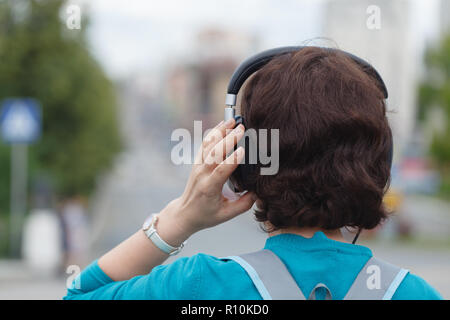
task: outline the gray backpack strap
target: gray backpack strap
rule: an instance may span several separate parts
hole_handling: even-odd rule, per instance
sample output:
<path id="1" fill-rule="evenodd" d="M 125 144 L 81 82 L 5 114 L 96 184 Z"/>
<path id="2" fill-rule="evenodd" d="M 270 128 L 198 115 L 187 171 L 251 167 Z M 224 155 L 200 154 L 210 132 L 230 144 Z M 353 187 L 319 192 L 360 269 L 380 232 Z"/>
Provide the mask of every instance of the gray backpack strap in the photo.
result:
<path id="1" fill-rule="evenodd" d="M 409 271 L 398 267 L 384 261 L 372 257 L 368 261 L 358 275 L 343 300 L 390 300 L 401 283 Z"/>
<path id="2" fill-rule="evenodd" d="M 224 259 L 230 259 L 238 263 L 247 273 L 253 282 L 255 286 L 264 300 L 278 300 L 282 299 L 287 300 L 305 300 L 305 298 L 297 284 L 283 262 L 272 252 L 272 251 L 263 248 L 263 250 L 238 256 L 229 256 Z"/>

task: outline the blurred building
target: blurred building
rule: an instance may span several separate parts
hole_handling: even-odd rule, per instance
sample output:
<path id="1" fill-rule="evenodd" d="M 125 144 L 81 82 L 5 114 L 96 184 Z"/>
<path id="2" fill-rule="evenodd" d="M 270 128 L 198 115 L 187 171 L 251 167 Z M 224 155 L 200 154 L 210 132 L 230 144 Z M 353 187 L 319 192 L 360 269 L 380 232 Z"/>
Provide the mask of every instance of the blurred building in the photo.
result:
<path id="1" fill-rule="evenodd" d="M 232 73 L 241 60 L 251 53 L 255 52 L 258 45 L 257 39 L 245 33 L 233 31 L 225 31 L 213 28 L 207 28 L 197 33 L 191 52 L 185 53 L 174 63 L 168 66 L 167 85 L 165 92 L 166 102 L 176 113 L 182 125 L 191 128 L 193 119 L 204 121 L 204 129 L 208 128 L 223 117 L 224 102 L 227 85 Z"/>
<path id="2" fill-rule="evenodd" d="M 416 91 L 418 67 L 413 32 L 410 25 L 411 2 L 403 0 L 394 1 L 386 0 L 341 0 L 337 1 L 329 0 L 325 5 L 324 36 L 333 39 L 339 48 L 355 54 L 366 60 L 376 68 L 384 79 L 389 92 L 388 109 L 392 111 L 388 116 L 393 130 L 395 142 L 395 157 L 402 153 L 404 148 L 409 142 L 415 125 L 416 109 Z M 371 23 L 374 15 L 379 14 L 379 29 Z"/>
<path id="3" fill-rule="evenodd" d="M 450 1 L 448 0 L 441 0 L 440 3 L 440 28 L 442 33 L 445 33 L 450 32 Z"/>

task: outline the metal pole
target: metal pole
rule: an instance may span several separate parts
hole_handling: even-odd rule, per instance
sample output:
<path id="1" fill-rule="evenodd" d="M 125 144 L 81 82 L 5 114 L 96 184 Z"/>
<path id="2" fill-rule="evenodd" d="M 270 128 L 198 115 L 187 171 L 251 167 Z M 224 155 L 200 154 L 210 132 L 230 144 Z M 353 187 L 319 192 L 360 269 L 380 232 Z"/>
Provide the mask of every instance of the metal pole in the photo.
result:
<path id="1" fill-rule="evenodd" d="M 11 145 L 11 182 L 10 205 L 10 250 L 11 256 L 16 257 L 20 256 L 20 249 L 22 226 L 27 208 L 27 144 L 16 143 Z"/>

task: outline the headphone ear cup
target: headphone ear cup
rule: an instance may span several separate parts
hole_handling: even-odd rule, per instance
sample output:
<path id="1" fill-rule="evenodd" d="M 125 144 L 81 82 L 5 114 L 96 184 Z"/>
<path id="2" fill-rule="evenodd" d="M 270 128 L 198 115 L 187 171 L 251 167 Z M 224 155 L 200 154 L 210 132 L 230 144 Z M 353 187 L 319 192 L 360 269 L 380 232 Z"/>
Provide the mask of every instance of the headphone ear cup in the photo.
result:
<path id="1" fill-rule="evenodd" d="M 235 121 L 235 129 L 239 124 L 243 124 L 245 128 L 244 120 L 245 119 L 241 116 L 238 115 L 234 117 Z"/>
<path id="2" fill-rule="evenodd" d="M 389 129 L 390 133 L 390 146 L 388 154 L 388 158 L 389 168 L 392 169 L 393 161 L 394 144 L 393 139 L 392 131 L 390 130 Z"/>

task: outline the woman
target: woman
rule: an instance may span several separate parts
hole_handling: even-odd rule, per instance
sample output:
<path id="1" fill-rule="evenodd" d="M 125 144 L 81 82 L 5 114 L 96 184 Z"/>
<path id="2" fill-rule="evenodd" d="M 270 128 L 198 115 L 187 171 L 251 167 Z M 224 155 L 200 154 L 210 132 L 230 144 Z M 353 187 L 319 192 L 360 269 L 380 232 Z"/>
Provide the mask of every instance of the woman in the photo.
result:
<path id="1" fill-rule="evenodd" d="M 262 295 L 250 274 L 233 259 L 221 259 L 203 253 L 189 258 L 181 258 L 169 265 L 161 265 L 168 256 L 167 252 L 177 251 L 192 234 L 227 221 L 251 208 L 256 201 L 255 215 L 269 234 L 264 248 L 276 255 L 286 267 L 301 292 L 307 298 L 320 283 L 336 300 L 345 298 L 356 277 L 372 256 L 371 250 L 363 246 L 347 243 L 342 236 L 340 228 L 373 229 L 387 217 L 381 201 L 390 177 L 389 157 L 391 138 L 382 91 L 374 79 L 344 54 L 315 47 L 309 47 L 299 51 L 275 57 L 248 81 L 243 94 L 241 107 L 247 129 L 279 129 L 279 169 L 276 175 L 259 175 L 256 170 L 244 179 L 232 174 L 245 155 L 241 147 L 232 152 L 237 141 L 245 135 L 242 123 L 235 127 L 235 119 L 217 125 L 204 140 L 183 194 L 171 202 L 151 221 L 152 229 L 147 225 L 84 270 L 69 290 L 65 299 L 261 299 Z M 407 272 L 391 295 L 392 299 L 441 299 L 440 295 L 420 277 Z M 236 185 L 248 191 L 236 201 L 230 201 L 222 196 L 222 187 L 231 176 Z M 320 298 L 324 298 L 327 291 L 322 291 Z"/>

